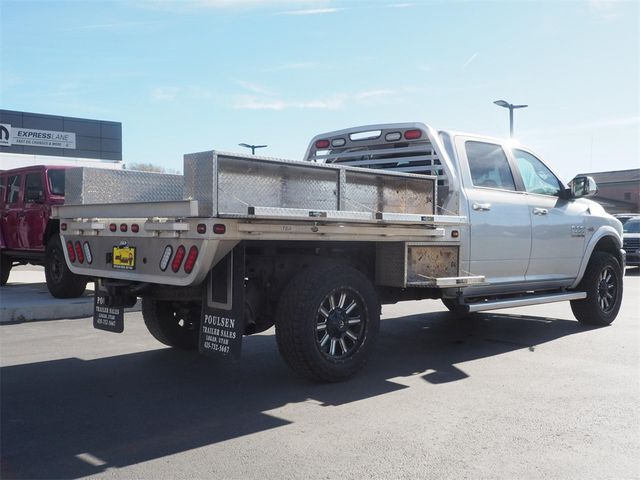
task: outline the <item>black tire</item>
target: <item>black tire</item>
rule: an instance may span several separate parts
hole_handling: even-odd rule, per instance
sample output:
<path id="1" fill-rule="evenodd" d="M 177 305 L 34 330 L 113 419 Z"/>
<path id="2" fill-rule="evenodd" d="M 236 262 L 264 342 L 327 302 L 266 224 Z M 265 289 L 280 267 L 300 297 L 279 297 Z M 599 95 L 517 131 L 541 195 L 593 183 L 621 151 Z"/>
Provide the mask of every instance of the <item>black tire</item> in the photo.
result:
<path id="1" fill-rule="evenodd" d="M 445 307 L 458 318 L 463 318 L 468 317 L 471 315 L 466 308 L 460 305 L 456 299 L 448 298 L 442 298 L 441 300 Z"/>
<path id="2" fill-rule="evenodd" d="M 0 255 L 0 286 L 3 286 L 7 284 L 10 273 L 12 266 L 12 261 L 9 257 L 4 255 Z"/>
<path id="3" fill-rule="evenodd" d="M 69 269 L 66 263 L 59 235 L 53 235 L 49 240 L 46 246 L 44 263 L 45 271 L 45 276 L 48 289 L 52 296 L 59 298 L 75 298 L 80 296 L 85 291 L 88 279 L 86 277 L 74 274 Z"/>
<path id="4" fill-rule="evenodd" d="M 578 290 L 586 291 L 587 295 L 585 299 L 571 301 L 571 308 L 576 319 L 584 325 L 604 326 L 611 324 L 616 317 L 621 305 L 623 290 L 623 278 L 621 266 L 614 256 L 606 252 L 594 252 L 589 262 L 583 278 L 578 286 Z"/>
<path id="5" fill-rule="evenodd" d="M 187 302 L 163 301 L 143 296 L 142 303 L 142 313 L 145 325 L 154 338 L 165 345 L 186 350 L 194 350 L 198 348 L 201 307 L 200 302 Z"/>
<path id="6" fill-rule="evenodd" d="M 329 382 L 341 381 L 353 375 L 364 366 L 372 350 L 379 331 L 380 307 L 374 287 L 364 275 L 351 267 L 340 265 L 312 266 L 294 278 L 281 294 L 276 317 L 276 336 L 279 351 L 286 363 L 297 373 L 310 379 Z"/>

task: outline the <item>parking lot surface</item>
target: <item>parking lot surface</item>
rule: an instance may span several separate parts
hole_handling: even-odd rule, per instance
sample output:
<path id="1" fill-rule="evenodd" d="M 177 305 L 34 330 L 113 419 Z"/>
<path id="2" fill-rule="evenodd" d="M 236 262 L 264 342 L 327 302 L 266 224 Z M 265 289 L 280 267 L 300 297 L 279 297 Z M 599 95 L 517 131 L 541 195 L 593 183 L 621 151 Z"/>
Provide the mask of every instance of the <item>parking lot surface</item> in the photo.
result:
<path id="1" fill-rule="evenodd" d="M 623 307 L 612 327 L 585 329 L 574 320 L 568 303 L 534 306 L 475 315 L 467 320 L 457 319 L 436 301 L 410 302 L 385 307 L 378 345 L 366 369 L 352 380 L 336 384 L 315 384 L 296 377 L 285 367 L 277 352 L 273 329 L 245 339 L 242 362 L 232 363 L 165 348 L 148 335 L 139 312 L 127 313 L 123 335 L 93 330 L 91 318 L 0 325 L 1 478 L 257 478 L 353 479 L 374 478 L 488 478 L 617 479 L 640 478 L 640 277 L 637 269 L 627 271 Z"/>

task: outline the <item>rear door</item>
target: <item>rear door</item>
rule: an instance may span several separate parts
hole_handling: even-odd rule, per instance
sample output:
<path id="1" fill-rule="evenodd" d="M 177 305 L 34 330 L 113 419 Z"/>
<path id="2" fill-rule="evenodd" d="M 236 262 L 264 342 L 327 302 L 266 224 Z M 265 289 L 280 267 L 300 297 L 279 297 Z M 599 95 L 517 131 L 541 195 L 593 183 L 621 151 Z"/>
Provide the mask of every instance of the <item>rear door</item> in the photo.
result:
<path id="1" fill-rule="evenodd" d="M 43 239 L 48 217 L 47 212 L 48 207 L 45 203 L 45 187 L 44 170 L 27 173 L 25 176 L 24 201 L 24 216 L 19 219 L 19 225 L 20 233 L 19 238 L 20 244 L 20 248 L 32 250 L 44 250 Z"/>
<path id="2" fill-rule="evenodd" d="M 18 174 L 8 176 L 7 180 L 5 196 L 5 203 L 0 220 L 2 223 L 2 229 L 7 249 L 19 249 L 19 221 L 23 214 L 22 193 L 22 184 L 23 176 Z"/>
<path id="3" fill-rule="evenodd" d="M 575 200 L 559 198 L 563 185 L 547 166 L 532 153 L 520 148 L 513 148 L 512 153 L 525 189 L 532 223 L 532 238 L 531 257 L 526 275 L 527 281 L 571 280 L 576 277 L 583 257 L 585 238 L 585 216 L 589 207 Z"/>
<path id="4" fill-rule="evenodd" d="M 461 171 L 467 203 L 470 225 L 469 269 L 471 274 L 484 275 L 491 286 L 482 290 L 491 290 L 495 286 L 507 283 L 524 283 L 531 247 L 531 220 L 526 195 L 517 189 L 509 158 L 501 145 L 472 137 L 458 137 L 456 139 L 456 147 L 461 160 Z"/>

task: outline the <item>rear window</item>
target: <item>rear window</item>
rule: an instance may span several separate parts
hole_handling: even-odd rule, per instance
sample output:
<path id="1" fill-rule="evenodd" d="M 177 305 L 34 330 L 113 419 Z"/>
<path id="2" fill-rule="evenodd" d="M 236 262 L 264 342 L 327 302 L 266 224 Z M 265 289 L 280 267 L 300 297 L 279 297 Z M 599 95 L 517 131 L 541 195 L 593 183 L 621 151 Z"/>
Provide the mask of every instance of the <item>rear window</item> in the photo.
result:
<path id="1" fill-rule="evenodd" d="M 640 233 L 640 220 L 636 219 L 632 219 L 628 221 L 623 225 L 623 229 L 624 233 Z"/>
<path id="2" fill-rule="evenodd" d="M 49 179 L 49 183 L 50 191 L 52 195 L 57 195 L 64 196 L 65 192 L 65 170 L 50 170 L 48 173 Z"/>
<path id="3" fill-rule="evenodd" d="M 489 143 L 472 141 L 466 141 L 465 147 L 472 180 L 474 186 L 510 190 L 515 190 L 515 185 L 511 170 L 506 156 L 501 146 Z"/>

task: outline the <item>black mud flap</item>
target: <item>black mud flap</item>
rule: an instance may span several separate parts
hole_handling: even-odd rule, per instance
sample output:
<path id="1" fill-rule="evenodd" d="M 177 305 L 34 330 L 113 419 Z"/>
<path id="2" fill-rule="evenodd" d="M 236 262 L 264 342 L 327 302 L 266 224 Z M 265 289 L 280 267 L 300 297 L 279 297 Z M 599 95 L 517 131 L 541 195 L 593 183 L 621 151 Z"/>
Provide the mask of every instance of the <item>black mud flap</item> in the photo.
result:
<path id="1" fill-rule="evenodd" d="M 94 328 L 115 333 L 122 333 L 124 330 L 124 307 L 120 306 L 113 306 L 112 297 L 109 297 L 107 293 L 99 291 L 96 284 L 96 289 L 94 297 L 94 309 L 93 324 Z"/>
<path id="2" fill-rule="evenodd" d="M 241 356 L 242 339 L 244 331 L 243 313 L 244 309 L 244 245 L 240 244 L 213 268 L 207 278 L 207 288 L 203 290 L 200 339 L 199 344 L 199 351 L 204 354 L 237 360 Z"/>

